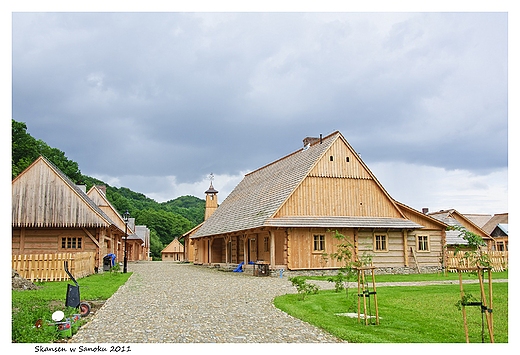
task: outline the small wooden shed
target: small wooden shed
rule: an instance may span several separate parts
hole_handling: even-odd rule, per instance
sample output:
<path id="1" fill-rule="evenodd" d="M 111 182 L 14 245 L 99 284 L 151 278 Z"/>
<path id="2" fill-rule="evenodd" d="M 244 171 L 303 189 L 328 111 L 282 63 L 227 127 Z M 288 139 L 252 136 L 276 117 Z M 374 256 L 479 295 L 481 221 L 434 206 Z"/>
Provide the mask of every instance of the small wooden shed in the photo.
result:
<path id="1" fill-rule="evenodd" d="M 184 261 L 185 259 L 185 250 L 184 245 L 180 242 L 178 238 L 175 238 L 170 244 L 161 251 L 162 261 Z"/>

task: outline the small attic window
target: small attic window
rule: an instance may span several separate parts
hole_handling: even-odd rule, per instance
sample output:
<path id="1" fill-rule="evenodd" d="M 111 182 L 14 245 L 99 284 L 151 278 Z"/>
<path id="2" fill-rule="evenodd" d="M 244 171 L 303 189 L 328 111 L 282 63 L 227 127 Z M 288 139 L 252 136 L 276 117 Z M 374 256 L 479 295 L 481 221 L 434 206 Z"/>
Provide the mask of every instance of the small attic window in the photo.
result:
<path id="1" fill-rule="evenodd" d="M 332 155 L 329 157 L 330 161 L 333 161 L 334 159 L 333 155 Z"/>
<path id="2" fill-rule="evenodd" d="M 349 157 L 347 155 L 346 160 L 346 162 L 349 162 Z"/>

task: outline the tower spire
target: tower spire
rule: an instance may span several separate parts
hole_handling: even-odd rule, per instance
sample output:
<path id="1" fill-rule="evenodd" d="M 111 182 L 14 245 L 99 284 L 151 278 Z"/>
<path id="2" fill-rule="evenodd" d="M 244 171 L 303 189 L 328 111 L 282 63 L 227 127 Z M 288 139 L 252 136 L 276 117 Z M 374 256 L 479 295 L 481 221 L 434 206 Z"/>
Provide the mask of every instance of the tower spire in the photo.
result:
<path id="1" fill-rule="evenodd" d="M 205 220 L 209 218 L 211 216 L 218 206 L 217 195 L 218 191 L 214 188 L 212 182 L 214 178 L 214 176 L 212 172 L 209 176 L 210 181 L 210 185 L 207 191 L 205 191 L 206 196 L 205 215 Z"/>

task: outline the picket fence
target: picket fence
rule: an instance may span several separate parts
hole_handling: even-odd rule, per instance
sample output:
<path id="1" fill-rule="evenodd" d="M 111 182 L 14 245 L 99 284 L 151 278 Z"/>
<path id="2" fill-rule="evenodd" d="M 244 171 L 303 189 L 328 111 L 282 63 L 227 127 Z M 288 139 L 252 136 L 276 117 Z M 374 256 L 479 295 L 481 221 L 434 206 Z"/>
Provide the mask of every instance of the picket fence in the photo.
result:
<path id="1" fill-rule="evenodd" d="M 447 257 L 447 264 L 448 270 L 452 271 L 456 271 L 457 268 L 470 268 L 475 267 L 475 262 L 469 258 L 466 258 L 464 252 L 460 250 L 457 254 L 455 251 L 447 251 L 446 255 Z M 489 257 L 492 267 L 492 271 L 498 272 L 499 271 L 504 271 L 508 269 L 508 251 L 489 251 L 485 252 Z"/>
<path id="2" fill-rule="evenodd" d="M 65 272 L 64 265 L 64 261 L 68 261 L 68 269 L 75 279 L 78 279 L 93 274 L 95 265 L 95 252 L 78 252 L 76 253 L 35 254 L 16 254 L 12 255 L 12 269 L 16 270 L 20 276 L 33 282 L 37 281 L 41 282 L 46 281 L 63 281 L 70 280 L 69 275 Z"/>

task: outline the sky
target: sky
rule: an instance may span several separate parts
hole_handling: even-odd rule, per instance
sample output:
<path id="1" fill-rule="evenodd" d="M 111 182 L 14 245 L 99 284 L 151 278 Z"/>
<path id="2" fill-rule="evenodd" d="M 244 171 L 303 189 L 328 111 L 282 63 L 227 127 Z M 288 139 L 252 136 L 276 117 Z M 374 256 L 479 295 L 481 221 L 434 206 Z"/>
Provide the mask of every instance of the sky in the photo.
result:
<path id="1" fill-rule="evenodd" d="M 82 173 L 102 180 L 114 187 L 126 187 L 161 202 L 189 194 L 202 198 L 210 183 L 210 173 L 221 203 L 246 174 L 303 147 L 302 138 L 340 131 L 394 199 L 416 209 L 428 208 L 432 211 L 453 208 L 463 213 L 508 213 L 508 123 L 508 43 L 511 18 L 503 10 L 462 12 L 434 11 L 361 12 L 343 11 L 276 11 L 138 11 L 128 12 L 50 11 L 36 5 L 37 11 L 12 11 L 12 118 L 27 125 L 29 134 L 64 152 L 68 158 L 77 162 Z"/>

